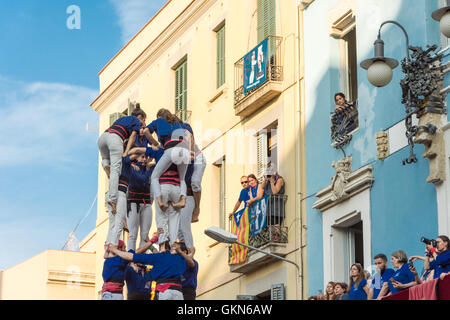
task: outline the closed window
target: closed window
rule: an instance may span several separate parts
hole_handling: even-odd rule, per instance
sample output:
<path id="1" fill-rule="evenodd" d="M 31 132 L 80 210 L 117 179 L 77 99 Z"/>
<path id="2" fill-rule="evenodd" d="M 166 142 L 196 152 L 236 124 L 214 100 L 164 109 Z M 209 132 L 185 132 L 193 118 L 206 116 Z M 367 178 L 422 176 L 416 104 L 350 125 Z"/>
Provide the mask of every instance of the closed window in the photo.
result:
<path id="1" fill-rule="evenodd" d="M 258 5 L 257 10 L 258 14 L 257 18 L 258 20 L 257 32 L 258 36 L 258 43 L 262 41 L 267 37 L 276 35 L 276 30 L 275 7 L 275 0 L 258 0 Z"/>
<path id="2" fill-rule="evenodd" d="M 223 25 L 216 31 L 217 43 L 217 50 L 216 69 L 217 79 L 216 83 L 217 88 L 218 88 L 225 83 L 225 25 Z"/>
<path id="3" fill-rule="evenodd" d="M 175 111 L 177 115 L 182 121 L 187 122 L 187 60 L 184 60 L 175 70 Z"/>

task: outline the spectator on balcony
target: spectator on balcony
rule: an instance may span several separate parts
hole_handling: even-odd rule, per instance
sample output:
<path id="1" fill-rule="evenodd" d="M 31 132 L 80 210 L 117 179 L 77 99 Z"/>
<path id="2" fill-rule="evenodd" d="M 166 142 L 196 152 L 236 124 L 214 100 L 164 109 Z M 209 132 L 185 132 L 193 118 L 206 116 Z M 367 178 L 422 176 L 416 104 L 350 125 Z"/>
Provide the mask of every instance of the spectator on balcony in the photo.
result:
<path id="1" fill-rule="evenodd" d="M 409 268 L 408 262 L 408 258 L 405 252 L 401 250 L 398 250 L 391 254 L 391 263 L 395 269 L 397 269 L 393 276 L 389 280 L 386 284 L 385 282 L 376 300 L 381 300 L 382 297 L 391 295 L 401 291 L 417 284 L 416 280 L 414 275 Z M 385 294 L 389 291 L 387 290 L 391 290 L 389 294 Z"/>
<path id="2" fill-rule="evenodd" d="M 346 294 L 347 288 L 347 284 L 342 282 L 339 282 L 335 283 L 334 289 L 335 299 L 333 300 L 349 300 L 349 296 L 347 292 Z"/>
<path id="3" fill-rule="evenodd" d="M 262 185 L 265 194 L 269 196 L 268 205 L 268 211 L 269 225 L 277 226 L 278 228 L 283 222 L 285 215 L 284 200 L 278 197 L 274 197 L 271 195 L 284 195 L 285 191 L 285 185 L 283 177 L 278 174 L 275 170 L 275 168 L 270 162 L 265 173 L 264 178 Z"/>
<path id="4" fill-rule="evenodd" d="M 433 270 L 434 274 L 433 279 L 442 278 L 450 272 L 450 251 L 449 249 L 450 241 L 448 237 L 444 235 L 442 235 L 436 238 L 436 246 L 437 254 L 435 259 L 431 261 L 431 257 L 426 257 L 414 256 L 410 258 L 410 261 L 414 261 L 419 259 L 424 261 L 424 270 Z"/>
<path id="5" fill-rule="evenodd" d="M 332 119 L 333 124 L 340 127 L 340 131 L 345 129 L 345 133 L 349 133 L 355 129 L 357 124 L 353 118 L 352 113 L 355 109 L 354 105 L 347 102 L 345 95 L 341 92 L 334 94 L 334 99 L 336 104 L 334 110 L 335 112 Z"/>
<path id="6" fill-rule="evenodd" d="M 349 300 L 366 300 L 369 293 L 369 290 L 363 267 L 360 263 L 356 263 L 351 266 L 350 271 L 350 277 L 348 293 L 349 295 Z"/>
<path id="7" fill-rule="evenodd" d="M 387 268 L 388 264 L 386 255 L 382 254 L 377 254 L 374 258 L 374 263 L 376 266 L 377 272 L 372 279 L 368 296 L 368 300 L 377 299 L 378 296 L 383 286 L 383 284 L 388 282 L 390 278 L 394 275 L 395 271 L 391 268 Z"/>
<path id="8" fill-rule="evenodd" d="M 335 294 L 334 290 L 336 283 L 331 281 L 327 284 L 327 286 L 325 290 L 324 300 L 335 300 Z"/>
<path id="9" fill-rule="evenodd" d="M 242 202 L 244 202 L 244 209 L 247 205 L 247 201 L 250 200 L 249 191 L 250 193 L 249 186 L 250 188 L 248 177 L 244 175 L 244 176 L 241 177 L 240 182 L 243 189 L 241 191 L 232 213 L 229 214 L 229 218 L 230 220 L 233 215 L 239 208 Z"/>
<path id="10" fill-rule="evenodd" d="M 262 198 L 263 198 L 265 194 L 262 184 L 259 183 L 255 175 L 254 174 L 250 174 L 249 176 L 248 174 L 248 179 L 250 187 L 249 188 L 249 194 L 250 198 L 247 202 L 247 206 L 251 206 L 254 202 L 258 201 Z"/>

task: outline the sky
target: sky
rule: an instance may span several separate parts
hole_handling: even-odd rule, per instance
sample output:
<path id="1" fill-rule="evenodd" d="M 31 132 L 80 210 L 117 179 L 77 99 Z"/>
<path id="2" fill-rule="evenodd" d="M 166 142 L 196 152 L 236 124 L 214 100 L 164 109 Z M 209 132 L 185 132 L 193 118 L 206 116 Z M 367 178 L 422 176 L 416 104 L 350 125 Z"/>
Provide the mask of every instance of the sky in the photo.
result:
<path id="1" fill-rule="evenodd" d="M 0 122 L 0 244 L 0 270 L 9 268 L 47 249 L 61 249 L 78 222 L 82 220 L 74 235 L 80 241 L 95 228 L 97 211 L 96 201 L 98 166 L 98 116 L 89 105 L 99 94 L 98 73 L 131 38 L 165 4 L 167 0 L 57 0 L 24 0 L 10 1 L 0 0 L 0 7 Z"/>

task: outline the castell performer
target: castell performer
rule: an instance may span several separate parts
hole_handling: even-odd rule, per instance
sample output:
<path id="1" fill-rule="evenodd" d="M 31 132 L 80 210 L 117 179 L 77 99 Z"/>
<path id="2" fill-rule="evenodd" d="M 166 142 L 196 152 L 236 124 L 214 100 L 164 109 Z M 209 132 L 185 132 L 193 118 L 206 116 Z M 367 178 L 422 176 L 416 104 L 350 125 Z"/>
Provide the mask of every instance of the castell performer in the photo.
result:
<path id="1" fill-rule="evenodd" d="M 139 108 L 135 108 L 133 111 L 131 116 L 122 117 L 115 121 L 111 127 L 109 128 L 99 137 L 98 142 L 99 149 L 102 159 L 102 165 L 109 179 L 109 189 L 106 202 L 111 206 L 111 210 L 114 215 L 116 213 L 119 178 L 121 171 L 122 161 L 122 157 L 125 157 L 136 139 L 136 137 L 139 133 L 141 126 L 145 126 L 145 121 L 146 115 L 144 111 Z M 125 140 L 129 140 L 124 152 L 123 144 Z"/>

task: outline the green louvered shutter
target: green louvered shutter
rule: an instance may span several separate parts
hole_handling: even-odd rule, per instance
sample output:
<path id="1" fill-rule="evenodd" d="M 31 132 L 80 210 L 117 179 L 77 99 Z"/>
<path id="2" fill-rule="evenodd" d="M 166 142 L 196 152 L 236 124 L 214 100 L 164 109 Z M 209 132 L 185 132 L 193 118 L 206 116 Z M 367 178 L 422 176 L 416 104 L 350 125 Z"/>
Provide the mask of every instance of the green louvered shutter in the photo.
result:
<path id="1" fill-rule="evenodd" d="M 114 122 L 121 117 L 121 114 L 119 112 L 115 112 L 115 113 L 110 114 L 110 117 L 109 126 L 113 125 Z"/>
<path id="2" fill-rule="evenodd" d="M 185 61 L 175 69 L 175 76 L 176 80 L 175 89 L 176 87 L 175 94 L 175 110 L 177 114 L 181 114 L 181 120 L 186 122 L 187 112 L 187 61 Z"/>
<path id="3" fill-rule="evenodd" d="M 224 26 L 220 28 L 217 32 L 217 84 L 217 88 L 219 88 L 225 81 L 225 24 Z"/>
<path id="4" fill-rule="evenodd" d="M 258 38 L 258 44 L 262 41 L 268 36 L 275 36 L 276 33 L 275 0 L 258 0 L 258 9 L 257 7 L 258 15 L 258 24 L 257 28 Z"/>

